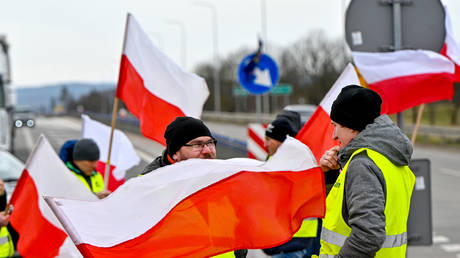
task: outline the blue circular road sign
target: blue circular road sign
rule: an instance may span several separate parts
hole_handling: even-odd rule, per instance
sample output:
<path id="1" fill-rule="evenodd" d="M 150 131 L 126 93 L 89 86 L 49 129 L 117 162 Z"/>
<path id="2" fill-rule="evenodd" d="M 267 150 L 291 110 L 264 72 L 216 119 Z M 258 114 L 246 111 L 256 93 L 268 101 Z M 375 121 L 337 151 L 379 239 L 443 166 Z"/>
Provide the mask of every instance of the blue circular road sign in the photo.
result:
<path id="1" fill-rule="evenodd" d="M 248 91 L 253 94 L 262 94 L 269 91 L 274 88 L 279 78 L 279 73 L 278 68 L 276 64 L 272 58 L 265 54 L 260 55 L 258 62 L 255 54 L 251 54 L 244 58 L 239 67 L 238 72 L 238 78 L 241 85 Z"/>

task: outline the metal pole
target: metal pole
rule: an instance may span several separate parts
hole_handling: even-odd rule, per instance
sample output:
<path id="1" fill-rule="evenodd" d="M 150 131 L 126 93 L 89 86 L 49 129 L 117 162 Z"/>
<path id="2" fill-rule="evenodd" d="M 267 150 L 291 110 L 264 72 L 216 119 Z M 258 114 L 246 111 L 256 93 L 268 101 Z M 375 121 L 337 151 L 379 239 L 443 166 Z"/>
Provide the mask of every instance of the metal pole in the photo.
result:
<path id="1" fill-rule="evenodd" d="M 185 26 L 181 22 L 174 20 L 168 20 L 168 22 L 169 24 L 177 26 L 180 30 L 181 38 L 181 64 L 183 69 L 186 70 L 186 31 Z"/>
<path id="2" fill-rule="evenodd" d="M 401 34 L 402 36 L 401 23 L 401 5 L 400 1 L 393 1 L 393 10 L 392 8 L 393 14 L 393 37 L 394 51 L 396 51 L 401 50 L 402 46 L 402 39 Z M 403 130 L 404 126 L 403 112 L 401 112 L 397 114 L 397 123 L 401 130 Z"/>
<path id="3" fill-rule="evenodd" d="M 268 52 L 268 47 L 267 28 L 266 8 L 266 2 L 265 0 L 261 0 L 261 23 L 262 37 L 265 42 L 265 51 Z M 264 113 L 270 113 L 269 93 L 270 92 L 263 94 L 263 101 Z"/>

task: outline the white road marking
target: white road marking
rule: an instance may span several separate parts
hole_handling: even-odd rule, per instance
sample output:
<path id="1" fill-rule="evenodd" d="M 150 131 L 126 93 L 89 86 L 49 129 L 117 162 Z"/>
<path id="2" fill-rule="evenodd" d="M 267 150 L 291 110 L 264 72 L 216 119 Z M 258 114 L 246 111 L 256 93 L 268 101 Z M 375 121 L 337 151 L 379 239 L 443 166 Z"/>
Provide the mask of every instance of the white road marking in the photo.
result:
<path id="1" fill-rule="evenodd" d="M 448 252 L 460 252 L 460 244 L 443 244 L 445 245 L 440 245 L 440 248 L 445 251 Z"/>
<path id="2" fill-rule="evenodd" d="M 433 235 L 433 243 L 435 244 L 446 243 L 447 243 L 451 240 L 448 237 L 439 235 L 435 235 L 434 237 Z"/>
<path id="3" fill-rule="evenodd" d="M 440 171 L 440 173 L 447 175 L 458 177 L 460 177 L 460 171 L 454 170 L 453 169 L 441 168 Z"/>

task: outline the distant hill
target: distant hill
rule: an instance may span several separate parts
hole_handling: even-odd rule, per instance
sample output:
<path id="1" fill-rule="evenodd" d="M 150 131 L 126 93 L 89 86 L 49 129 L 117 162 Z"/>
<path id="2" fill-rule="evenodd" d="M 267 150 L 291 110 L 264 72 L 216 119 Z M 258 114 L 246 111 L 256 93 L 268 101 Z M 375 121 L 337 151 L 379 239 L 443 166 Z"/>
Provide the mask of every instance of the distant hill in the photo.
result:
<path id="1" fill-rule="evenodd" d="M 91 83 L 62 83 L 64 84 L 42 85 L 44 86 L 26 87 L 16 88 L 15 90 L 17 98 L 17 106 L 26 106 L 34 110 L 39 111 L 39 110 L 48 112 L 50 111 L 51 101 L 53 98 L 58 101 L 62 91 L 63 87 L 66 87 L 70 96 L 74 99 L 79 99 L 81 96 L 86 95 L 92 91 L 103 91 L 117 88 L 115 83 L 101 83 L 97 84 Z"/>

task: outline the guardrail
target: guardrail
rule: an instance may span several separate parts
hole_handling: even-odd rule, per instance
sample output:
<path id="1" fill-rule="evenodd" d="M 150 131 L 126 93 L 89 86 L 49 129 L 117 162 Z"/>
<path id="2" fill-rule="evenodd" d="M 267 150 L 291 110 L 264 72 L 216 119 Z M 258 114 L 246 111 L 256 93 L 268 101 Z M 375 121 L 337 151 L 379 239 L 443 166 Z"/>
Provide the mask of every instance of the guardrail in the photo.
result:
<path id="1" fill-rule="evenodd" d="M 430 144 L 438 144 L 443 145 L 447 144 L 454 145 L 460 145 L 460 127 L 434 126 L 424 125 L 420 125 L 417 134 L 417 143 Z M 275 114 L 262 114 L 259 116 L 254 113 L 213 112 L 205 112 L 201 115 L 203 120 L 231 123 L 246 124 L 255 122 L 268 123 L 274 120 L 276 116 Z M 135 118 L 117 118 L 117 128 L 133 132 L 139 133 L 139 121 Z M 111 121 L 111 115 L 91 112 L 86 112 L 93 118 L 109 125 Z M 217 139 L 222 143 L 227 143 L 239 149 L 243 148 L 243 143 L 222 135 L 222 139 Z M 413 129 L 413 125 L 405 125 L 404 130 L 406 134 L 410 137 Z M 79 114 L 73 114 L 79 117 Z"/>
<path id="2" fill-rule="evenodd" d="M 417 136 L 417 142 L 433 144 L 439 144 L 444 145 L 448 144 L 455 145 L 460 145 L 460 127 L 433 126 L 424 125 L 420 125 L 418 129 Z M 404 129 L 405 133 L 410 137 L 413 132 L 413 125 L 406 125 Z"/>

